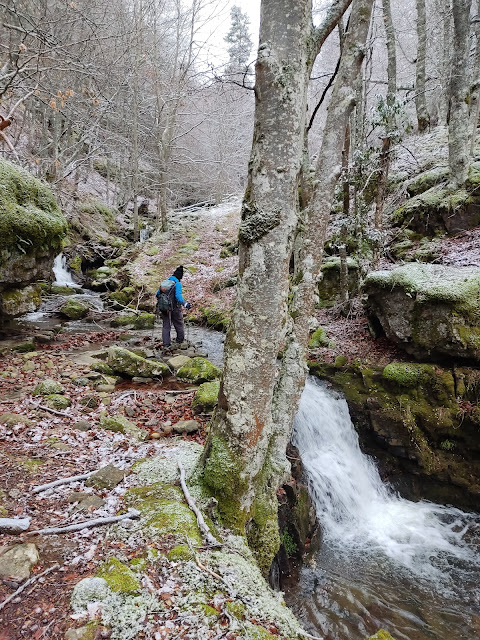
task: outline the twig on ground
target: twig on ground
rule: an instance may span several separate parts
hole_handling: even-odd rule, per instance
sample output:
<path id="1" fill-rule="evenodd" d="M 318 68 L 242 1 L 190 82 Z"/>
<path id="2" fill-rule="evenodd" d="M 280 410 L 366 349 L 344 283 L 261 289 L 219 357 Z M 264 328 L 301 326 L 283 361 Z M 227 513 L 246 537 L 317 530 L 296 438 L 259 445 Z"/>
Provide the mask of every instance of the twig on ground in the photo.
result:
<path id="1" fill-rule="evenodd" d="M 50 407 L 33 402 L 33 400 L 29 400 L 30 404 L 34 406 L 39 409 L 49 412 L 62 417 L 65 417 L 72 420 L 77 418 L 78 417 L 50 408 Z"/>
<path id="2" fill-rule="evenodd" d="M 41 573 L 33 576 L 21 585 L 19 588 L 0 604 L 0 611 L 12 600 L 30 585 L 35 582 L 40 578 L 55 570 L 60 568 L 59 563 L 50 567 Z"/>
<path id="3" fill-rule="evenodd" d="M 167 394 L 176 395 L 186 395 L 195 393 L 198 389 L 198 387 L 193 388 L 195 389 L 183 390 L 165 390 L 166 395 Z"/>
<path id="4" fill-rule="evenodd" d="M 67 484 L 78 481 L 86 479 L 98 471 L 99 470 L 94 470 L 83 474 L 69 477 L 56 480 L 50 483 L 42 485 L 35 487 L 31 492 L 35 494 L 60 485 Z"/>
<path id="5" fill-rule="evenodd" d="M 122 515 L 95 519 L 57 528 L 53 527 L 28 532 L 24 535 L 30 536 L 34 535 L 59 534 L 77 531 L 98 526 L 115 523 L 127 519 L 138 519 L 140 516 L 140 512 L 135 509 L 130 509 L 127 513 Z"/>
<path id="6" fill-rule="evenodd" d="M 211 533 L 205 522 L 202 514 L 196 505 L 187 487 L 185 479 L 185 470 L 181 462 L 178 459 L 177 464 L 180 471 L 180 478 L 181 486 L 187 502 L 190 508 L 196 515 L 198 527 L 204 536 L 209 547 L 214 547 L 219 548 L 223 546 Z"/>

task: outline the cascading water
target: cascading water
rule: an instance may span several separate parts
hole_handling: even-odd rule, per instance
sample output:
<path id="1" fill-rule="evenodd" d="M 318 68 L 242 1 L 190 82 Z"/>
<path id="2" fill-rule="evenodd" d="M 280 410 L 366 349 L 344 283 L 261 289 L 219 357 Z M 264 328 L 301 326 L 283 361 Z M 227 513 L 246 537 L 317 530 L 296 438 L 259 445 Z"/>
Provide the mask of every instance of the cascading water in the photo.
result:
<path id="1" fill-rule="evenodd" d="M 308 380 L 295 422 L 293 440 L 300 453 L 321 527 L 323 544 L 317 559 L 317 569 L 304 569 L 299 588 L 302 594 L 294 595 L 291 603 L 314 629 L 336 639 L 362 638 L 379 626 L 388 627 L 394 636 L 418 640 L 425 638 L 472 637 L 460 635 L 459 620 L 463 620 L 463 630 L 480 626 L 480 616 L 475 623 L 474 616 L 480 605 L 480 516 L 425 501 L 415 503 L 401 498 L 382 482 L 374 463 L 361 452 L 345 400 L 322 384 Z M 463 605 L 448 611 L 447 622 L 442 618 L 453 600 L 460 599 Z M 430 617 L 436 606 L 439 610 L 434 623 Z M 309 604 L 305 604 L 305 589 L 311 596 Z M 430 610 L 425 612 L 419 603 L 425 601 Z"/>
<path id="2" fill-rule="evenodd" d="M 61 253 L 55 257 L 53 268 L 53 272 L 55 276 L 55 280 L 54 284 L 60 286 L 65 286 L 73 288 L 80 288 L 80 285 L 74 282 L 70 272 L 68 270 L 66 264 L 66 257 Z"/>

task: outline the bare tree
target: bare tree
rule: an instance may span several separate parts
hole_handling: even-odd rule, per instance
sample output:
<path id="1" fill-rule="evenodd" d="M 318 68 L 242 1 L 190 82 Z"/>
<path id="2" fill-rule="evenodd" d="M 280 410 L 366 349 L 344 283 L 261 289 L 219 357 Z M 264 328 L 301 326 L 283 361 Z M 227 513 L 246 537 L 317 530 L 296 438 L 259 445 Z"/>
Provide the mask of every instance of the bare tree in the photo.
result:
<path id="1" fill-rule="evenodd" d="M 426 100 L 426 50 L 427 46 L 426 5 L 425 0 L 416 0 L 417 10 L 417 48 L 416 71 L 415 94 L 415 103 L 417 116 L 418 128 L 420 132 L 424 131 L 428 128 L 430 120 Z"/>

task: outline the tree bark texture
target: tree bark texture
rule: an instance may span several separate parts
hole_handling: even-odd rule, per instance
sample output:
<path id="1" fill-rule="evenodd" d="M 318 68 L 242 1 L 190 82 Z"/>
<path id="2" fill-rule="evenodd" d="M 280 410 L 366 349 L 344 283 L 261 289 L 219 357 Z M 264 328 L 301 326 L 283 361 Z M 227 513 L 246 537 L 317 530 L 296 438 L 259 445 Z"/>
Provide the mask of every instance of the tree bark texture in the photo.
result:
<path id="1" fill-rule="evenodd" d="M 480 112 L 480 0 L 477 0 L 475 30 L 475 53 L 473 63 L 471 86 L 470 107 L 469 140 L 469 150 L 470 160 L 474 155 L 478 123 Z"/>
<path id="2" fill-rule="evenodd" d="M 418 130 L 421 132 L 425 131 L 429 126 L 430 120 L 426 100 L 426 53 L 427 41 L 426 18 L 426 7 L 425 0 L 417 0 L 417 50 L 416 73 L 415 96 L 415 102 L 418 126 Z"/>
<path id="3" fill-rule="evenodd" d="M 469 92 L 470 88 L 469 83 L 468 61 L 469 55 L 470 17 L 471 0 L 455 0 L 452 5 L 454 28 L 454 43 L 450 89 L 449 149 L 449 163 L 451 187 L 455 189 L 464 184 L 468 175 L 469 163 Z"/>
<path id="4" fill-rule="evenodd" d="M 256 66 L 256 100 L 254 133 L 247 188 L 242 207 L 242 217 L 239 234 L 239 278 L 236 302 L 226 343 L 225 364 L 217 409 L 213 419 L 203 458 L 203 479 L 219 500 L 219 510 L 224 522 L 245 533 L 261 567 L 266 573 L 279 546 L 276 491 L 288 467 L 285 454 L 293 420 L 279 422 L 273 395 L 280 375 L 277 360 L 285 340 L 289 291 L 289 268 L 298 221 L 298 194 L 306 120 L 308 82 L 315 55 L 352 0 L 335 0 L 321 28 L 313 29 L 311 0 L 263 0 L 261 7 L 260 41 Z M 291 399 L 297 407 L 306 372 L 305 363 L 303 359 L 298 363 L 302 374 L 301 386 L 297 380 Z M 283 443 L 283 451 L 278 451 L 278 441 Z M 290 419 L 295 413 L 289 408 Z"/>

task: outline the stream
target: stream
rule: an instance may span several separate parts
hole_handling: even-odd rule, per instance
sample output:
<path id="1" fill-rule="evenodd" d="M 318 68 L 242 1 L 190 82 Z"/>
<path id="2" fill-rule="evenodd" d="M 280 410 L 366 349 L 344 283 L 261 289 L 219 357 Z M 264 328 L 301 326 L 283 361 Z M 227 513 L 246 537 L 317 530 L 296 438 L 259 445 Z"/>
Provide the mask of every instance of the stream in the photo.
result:
<path id="1" fill-rule="evenodd" d="M 295 422 L 293 441 L 300 452 L 322 531 L 322 546 L 315 560 L 316 566 L 302 568 L 299 582 L 286 591 L 286 601 L 309 631 L 330 640 L 361 640 L 384 627 L 398 640 L 471 639 L 480 636 L 480 516 L 426 501 L 412 502 L 402 498 L 382 482 L 374 462 L 360 451 L 357 434 L 350 419 L 347 403 L 341 395 L 328 389 L 326 384 L 308 380 Z"/>
<path id="2" fill-rule="evenodd" d="M 308 379 L 294 425 L 293 442 L 300 452 L 322 531 L 322 545 L 313 565 L 302 567 L 299 581 L 286 587 L 285 598 L 307 631 L 326 640 L 362 640 L 384 627 L 398 640 L 471 640 L 480 637 L 480 516 L 425 501 L 413 502 L 403 499 L 381 480 L 374 462 L 361 452 L 345 399 L 322 383 Z M 186 325 L 186 339 L 202 347 L 212 362 L 220 364 L 223 358 L 223 334 L 207 329 Z M 55 312 L 60 296 L 48 296 L 39 311 L 18 319 L 18 326 L 25 330 L 40 330 L 60 324 Z M 103 310 L 103 303 L 98 293 L 83 290 L 75 285 L 60 255 L 55 262 L 54 272 L 57 284 L 79 288 L 78 298 L 91 297 L 95 309 Z M 98 325 L 80 321 L 63 322 L 64 330 L 85 333 L 98 330 Z M 136 337 L 154 336 L 151 330 L 134 331 Z M 159 325 L 154 332 L 159 339 L 162 330 Z"/>

